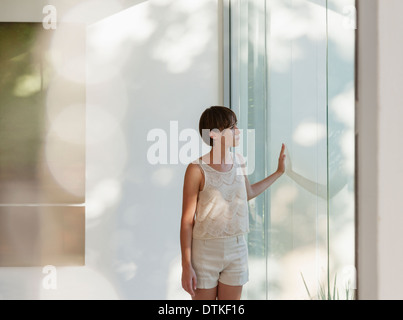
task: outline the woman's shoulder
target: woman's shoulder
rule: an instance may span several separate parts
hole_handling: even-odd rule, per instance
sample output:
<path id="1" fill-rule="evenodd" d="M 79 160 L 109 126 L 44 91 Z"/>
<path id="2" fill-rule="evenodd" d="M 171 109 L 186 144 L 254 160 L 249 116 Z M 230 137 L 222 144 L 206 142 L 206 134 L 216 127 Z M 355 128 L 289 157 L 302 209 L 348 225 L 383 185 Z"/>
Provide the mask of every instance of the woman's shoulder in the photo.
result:
<path id="1" fill-rule="evenodd" d="M 190 174 L 195 173 L 197 174 L 201 172 L 201 162 L 200 158 L 194 160 L 187 165 L 186 172 L 189 172 Z"/>

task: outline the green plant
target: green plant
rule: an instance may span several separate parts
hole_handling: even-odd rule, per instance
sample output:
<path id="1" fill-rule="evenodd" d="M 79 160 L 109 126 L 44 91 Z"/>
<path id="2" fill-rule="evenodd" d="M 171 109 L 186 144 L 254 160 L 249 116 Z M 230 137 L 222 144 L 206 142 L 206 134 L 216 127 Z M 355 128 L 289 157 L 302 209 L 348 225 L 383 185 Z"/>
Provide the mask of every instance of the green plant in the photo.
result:
<path id="1" fill-rule="evenodd" d="M 306 290 L 309 297 L 309 299 L 313 300 L 316 298 L 319 300 L 340 300 L 340 296 L 339 291 L 337 288 L 337 274 L 335 274 L 333 288 L 333 290 L 331 290 L 330 285 L 325 284 L 321 283 L 319 285 L 319 292 L 315 295 L 317 296 L 312 296 L 309 290 L 306 282 L 302 273 L 301 271 L 301 276 Z M 350 283 L 348 283 L 345 289 L 345 299 L 348 300 L 354 300 L 354 290 L 350 289 Z M 328 288 L 326 291 L 326 287 Z"/>

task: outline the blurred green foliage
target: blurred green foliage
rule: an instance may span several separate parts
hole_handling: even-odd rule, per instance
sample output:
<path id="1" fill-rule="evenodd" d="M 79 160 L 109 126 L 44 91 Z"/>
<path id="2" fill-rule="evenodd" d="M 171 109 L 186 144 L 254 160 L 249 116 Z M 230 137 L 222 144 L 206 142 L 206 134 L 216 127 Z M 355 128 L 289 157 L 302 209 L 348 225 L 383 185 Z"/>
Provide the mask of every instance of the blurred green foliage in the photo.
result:
<path id="1" fill-rule="evenodd" d="M 42 147 L 46 98 L 45 77 L 50 68 L 47 58 L 50 37 L 51 33 L 44 30 L 41 23 L 0 23 L 0 148 L 0 178 L 2 182 L 12 179 L 22 180 L 35 178 L 38 156 Z"/>

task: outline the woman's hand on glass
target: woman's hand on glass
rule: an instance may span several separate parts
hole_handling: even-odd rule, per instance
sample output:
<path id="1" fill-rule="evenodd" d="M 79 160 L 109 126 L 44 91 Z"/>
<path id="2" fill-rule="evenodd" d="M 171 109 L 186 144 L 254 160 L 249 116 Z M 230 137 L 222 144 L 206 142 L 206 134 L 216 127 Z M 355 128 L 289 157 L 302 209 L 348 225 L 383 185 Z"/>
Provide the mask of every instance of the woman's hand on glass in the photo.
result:
<path id="1" fill-rule="evenodd" d="M 281 149 L 280 156 L 279 156 L 277 172 L 281 174 L 283 174 L 285 172 L 286 168 L 286 166 L 285 162 L 286 156 L 285 152 L 286 150 L 285 144 L 283 142 Z"/>

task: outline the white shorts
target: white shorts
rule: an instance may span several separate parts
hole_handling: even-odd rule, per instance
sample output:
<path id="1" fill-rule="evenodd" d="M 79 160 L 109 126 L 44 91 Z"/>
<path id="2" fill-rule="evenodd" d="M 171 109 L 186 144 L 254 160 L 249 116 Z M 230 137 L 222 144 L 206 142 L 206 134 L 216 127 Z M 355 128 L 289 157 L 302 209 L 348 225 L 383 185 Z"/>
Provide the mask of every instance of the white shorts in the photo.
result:
<path id="1" fill-rule="evenodd" d="M 249 280 L 248 261 L 248 247 L 244 235 L 226 238 L 208 239 L 207 240 L 195 239 L 192 240 L 192 265 L 197 277 L 197 288 L 204 289 L 214 288 L 218 285 L 218 281 L 224 284 L 234 286 L 242 286 Z"/>

